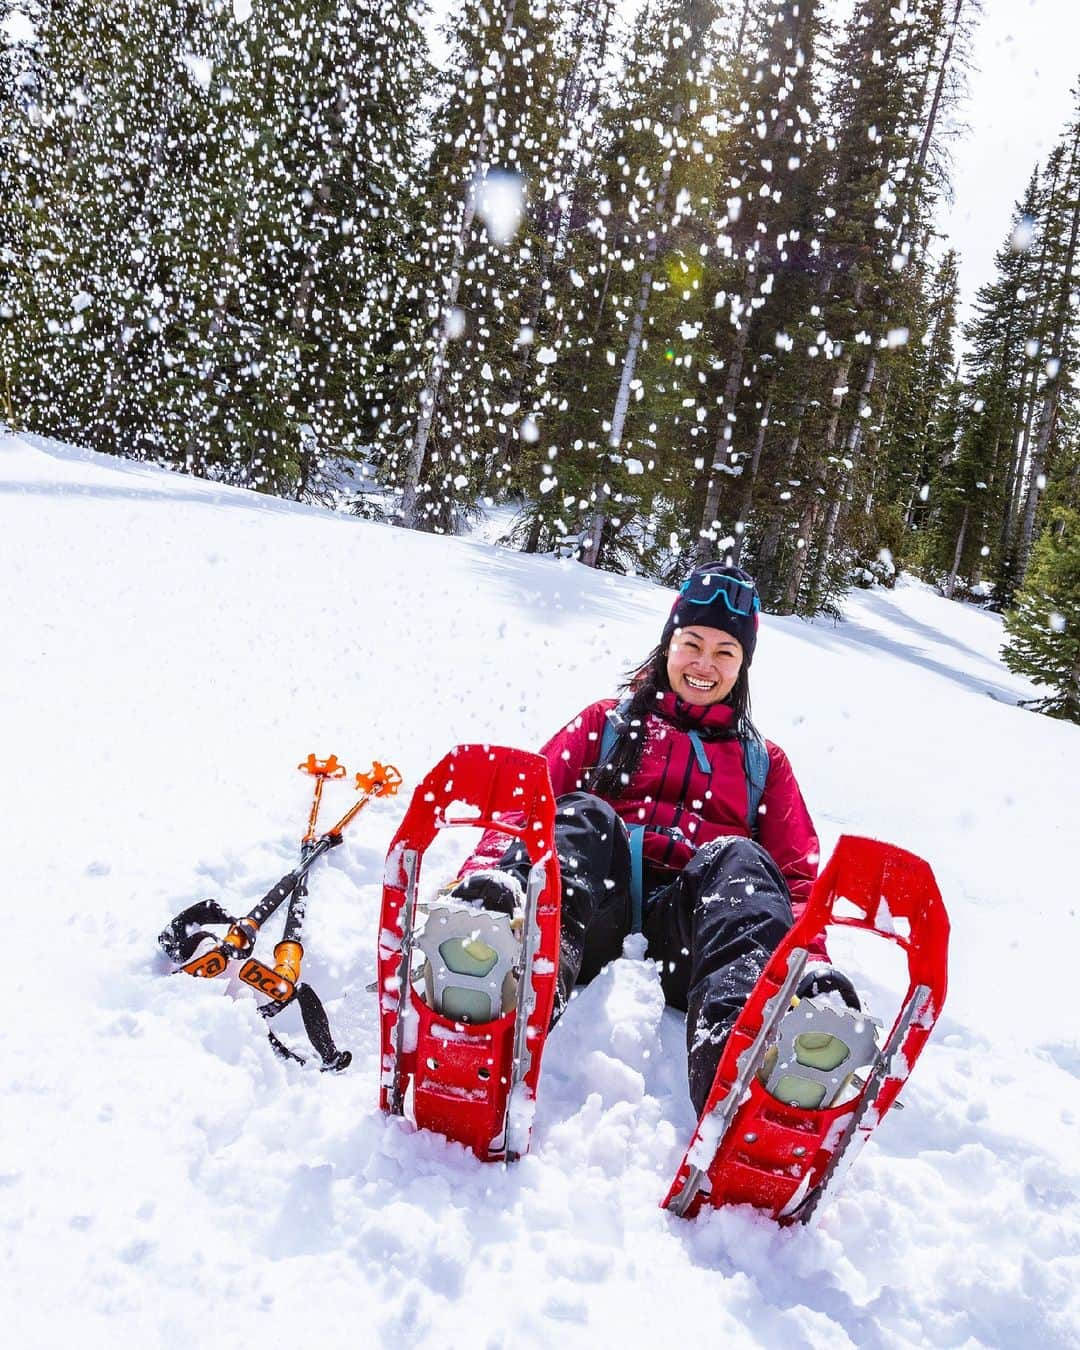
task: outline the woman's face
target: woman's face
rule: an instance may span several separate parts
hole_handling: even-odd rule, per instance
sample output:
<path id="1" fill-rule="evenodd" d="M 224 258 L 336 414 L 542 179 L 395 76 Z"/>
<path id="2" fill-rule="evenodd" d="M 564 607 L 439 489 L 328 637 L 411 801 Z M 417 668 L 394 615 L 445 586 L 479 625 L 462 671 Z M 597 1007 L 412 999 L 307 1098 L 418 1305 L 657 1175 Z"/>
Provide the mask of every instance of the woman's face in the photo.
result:
<path id="1" fill-rule="evenodd" d="M 689 705 L 706 706 L 722 701 L 729 695 L 734 686 L 743 662 L 743 650 L 739 641 L 723 630 L 695 624 L 676 632 L 669 645 L 666 668 L 672 690 Z"/>

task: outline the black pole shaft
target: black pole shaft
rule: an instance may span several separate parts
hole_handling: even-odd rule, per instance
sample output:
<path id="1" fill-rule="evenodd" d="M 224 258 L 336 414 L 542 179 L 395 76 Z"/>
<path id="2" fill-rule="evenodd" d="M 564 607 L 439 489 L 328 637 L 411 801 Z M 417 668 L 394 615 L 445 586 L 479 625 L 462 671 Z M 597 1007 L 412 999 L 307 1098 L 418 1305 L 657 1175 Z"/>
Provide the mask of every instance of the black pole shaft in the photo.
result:
<path id="1" fill-rule="evenodd" d="M 325 835 L 313 846 L 295 870 L 288 873 L 269 891 L 245 917 L 246 921 L 257 928 L 261 928 L 265 923 L 303 880 L 313 863 L 342 839 L 340 835 Z"/>
<path id="2" fill-rule="evenodd" d="M 306 904 L 308 893 L 306 870 L 299 878 L 291 896 L 282 935 L 282 942 L 300 942 L 306 914 Z M 301 853 L 301 864 L 305 864 L 316 846 L 312 844 L 304 844 Z"/>

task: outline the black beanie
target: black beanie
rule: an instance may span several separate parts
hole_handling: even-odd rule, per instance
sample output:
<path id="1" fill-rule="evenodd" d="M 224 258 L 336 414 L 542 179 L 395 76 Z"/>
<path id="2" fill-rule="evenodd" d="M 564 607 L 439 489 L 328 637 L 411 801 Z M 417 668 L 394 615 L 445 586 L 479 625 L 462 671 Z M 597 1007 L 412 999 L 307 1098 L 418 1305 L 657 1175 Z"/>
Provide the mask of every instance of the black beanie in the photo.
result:
<path id="1" fill-rule="evenodd" d="M 745 570 L 714 561 L 695 568 L 682 585 L 663 629 L 660 645 L 666 649 L 676 630 L 697 624 L 725 631 L 738 640 L 743 650 L 745 666 L 751 665 L 757 636 L 760 604 L 753 578 Z"/>

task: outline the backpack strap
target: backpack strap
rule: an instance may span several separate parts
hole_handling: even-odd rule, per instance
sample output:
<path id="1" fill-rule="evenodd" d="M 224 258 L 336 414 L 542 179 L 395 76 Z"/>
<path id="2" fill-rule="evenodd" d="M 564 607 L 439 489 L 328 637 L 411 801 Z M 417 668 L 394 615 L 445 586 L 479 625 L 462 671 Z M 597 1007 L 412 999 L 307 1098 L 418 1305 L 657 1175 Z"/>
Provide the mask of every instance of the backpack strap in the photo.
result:
<path id="1" fill-rule="evenodd" d="M 631 933 L 638 934 L 643 931 L 644 881 L 644 846 L 645 826 L 633 826 L 628 828 L 631 865 L 630 892 L 631 904 Z"/>
<path id="2" fill-rule="evenodd" d="M 748 813 L 747 823 L 753 839 L 758 839 L 758 814 L 770 766 L 768 750 L 764 740 L 754 728 L 748 727 L 740 731 L 738 738 L 742 748 L 747 791 Z"/>
<path id="3" fill-rule="evenodd" d="M 758 839 L 758 816 L 770 766 L 766 743 L 754 727 L 748 725 L 741 728 L 737 736 L 742 752 L 747 794 L 747 825 L 754 840 Z M 644 866 L 643 853 L 645 826 L 628 827 L 631 856 L 631 893 L 633 932 L 640 932 L 642 923 Z M 616 748 L 619 739 L 629 727 L 628 714 L 631 700 L 628 696 L 606 712 L 596 772 L 608 761 Z M 711 775 L 711 765 L 700 736 L 696 731 L 689 731 L 689 737 L 698 767 L 704 775 Z M 660 833 L 674 833 L 665 829 Z"/>
<path id="4" fill-rule="evenodd" d="M 691 730 L 687 733 L 691 743 L 699 770 L 706 776 L 711 776 L 712 767 L 703 745 L 702 739 L 697 731 Z"/>
<path id="5" fill-rule="evenodd" d="M 597 771 L 609 760 L 616 747 L 619 738 L 628 727 L 628 714 L 632 699 L 627 696 L 606 712 L 597 767 Z"/>
<path id="6" fill-rule="evenodd" d="M 644 842 L 646 833 L 663 835 L 688 847 L 692 853 L 697 853 L 697 846 L 677 827 L 647 826 L 626 826 L 630 849 L 631 872 L 630 881 L 631 915 L 632 923 L 631 932 L 636 934 L 643 931 L 645 861 L 644 856 Z"/>
<path id="7" fill-rule="evenodd" d="M 747 825 L 754 840 L 758 839 L 758 815 L 770 765 L 768 751 L 762 736 L 751 726 L 745 726 L 737 735 L 742 752 L 747 794 Z M 691 743 L 699 769 L 706 775 L 711 774 L 711 764 L 705 751 L 701 736 L 692 730 L 687 733 Z"/>

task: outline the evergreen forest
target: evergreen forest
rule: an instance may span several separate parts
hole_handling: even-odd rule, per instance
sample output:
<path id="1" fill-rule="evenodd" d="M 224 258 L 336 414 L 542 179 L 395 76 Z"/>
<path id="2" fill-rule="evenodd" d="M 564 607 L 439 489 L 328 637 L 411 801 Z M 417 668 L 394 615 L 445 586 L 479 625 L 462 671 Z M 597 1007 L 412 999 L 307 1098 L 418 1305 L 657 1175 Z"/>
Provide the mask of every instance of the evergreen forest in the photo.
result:
<path id="1" fill-rule="evenodd" d="M 834 613 L 851 585 L 892 584 L 900 570 L 1007 613 L 1007 662 L 1049 688 L 1040 710 L 1080 722 L 1080 435 L 1077 266 L 1080 237 L 1080 98 L 1007 219 L 985 222 L 999 242 L 995 270 L 960 327 L 958 256 L 936 226 L 949 190 L 979 0 L 532 0 L 457 0 L 433 43 L 430 16 L 419 0 L 0 0 L 0 27 L 19 9 L 29 34 L 0 41 L 0 422 L 291 499 L 318 501 L 418 530 L 458 533 L 483 509 L 507 507 L 507 544 L 673 583 L 695 562 L 724 557 L 754 571 L 767 610 L 805 616 Z"/>

